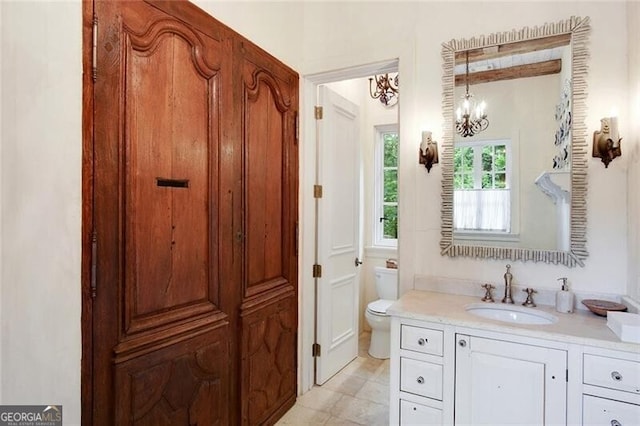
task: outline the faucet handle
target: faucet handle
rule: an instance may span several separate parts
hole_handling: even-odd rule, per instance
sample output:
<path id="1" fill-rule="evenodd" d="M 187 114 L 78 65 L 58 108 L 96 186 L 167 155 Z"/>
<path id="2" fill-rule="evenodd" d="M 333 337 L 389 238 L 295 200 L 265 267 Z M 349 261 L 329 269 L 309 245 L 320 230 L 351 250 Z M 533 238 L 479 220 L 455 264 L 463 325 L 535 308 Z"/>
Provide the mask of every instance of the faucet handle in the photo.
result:
<path id="1" fill-rule="evenodd" d="M 532 288 L 526 288 L 522 290 L 527 293 L 527 297 L 525 301 L 525 302 L 521 304 L 524 306 L 536 307 L 536 305 L 533 300 L 533 294 L 538 292 Z"/>
<path id="2" fill-rule="evenodd" d="M 493 295 L 492 297 L 491 290 L 495 288 L 494 286 L 488 283 L 487 283 L 480 286 L 486 290 L 484 297 L 481 300 L 484 302 L 494 302 Z"/>

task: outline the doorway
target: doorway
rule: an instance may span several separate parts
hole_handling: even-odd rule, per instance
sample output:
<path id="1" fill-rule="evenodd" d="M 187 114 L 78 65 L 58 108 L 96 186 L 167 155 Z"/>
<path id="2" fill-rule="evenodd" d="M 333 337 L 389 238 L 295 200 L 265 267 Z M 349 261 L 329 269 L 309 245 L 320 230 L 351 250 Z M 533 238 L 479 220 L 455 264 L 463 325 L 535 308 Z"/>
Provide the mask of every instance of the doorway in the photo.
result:
<path id="1" fill-rule="evenodd" d="M 325 202 L 330 195 L 320 178 L 334 173 L 336 165 L 322 160 L 322 144 L 302 144 L 302 164 L 314 165 L 314 171 L 309 166 L 301 168 L 301 186 L 306 189 L 319 185 L 323 186 L 322 202 L 310 194 L 304 194 L 301 201 L 302 225 L 301 231 L 303 284 L 301 288 L 301 364 L 300 390 L 303 394 L 315 384 L 321 384 L 346 365 L 358 355 L 358 336 L 365 326 L 364 311 L 368 303 L 376 298 L 373 273 L 373 266 L 383 266 L 387 257 L 397 257 L 397 249 L 386 249 L 372 248 L 370 231 L 373 220 L 371 189 L 373 184 L 373 153 L 375 126 L 398 124 L 398 106 L 387 109 L 387 114 L 371 113 L 364 102 L 384 107 L 379 101 L 370 97 L 368 78 L 374 75 L 398 72 L 398 59 L 332 72 L 316 74 L 307 76 L 304 83 L 304 104 L 305 140 L 322 140 L 322 128 L 326 123 L 318 124 L 314 114 L 327 88 L 360 107 L 359 146 L 360 165 L 355 175 L 357 188 L 360 195 L 357 203 L 349 204 L 359 209 L 360 222 L 357 235 L 357 254 L 342 261 L 345 265 L 349 263 L 357 276 L 355 300 L 357 314 L 351 329 L 342 322 L 343 329 L 322 343 L 322 326 L 327 326 L 331 317 L 331 306 L 325 306 L 327 297 L 322 298 L 322 292 L 332 285 L 326 279 L 324 262 L 328 258 L 327 243 L 316 248 L 316 238 L 321 242 L 328 232 L 322 219 L 316 222 L 319 207 L 315 203 Z M 341 360 L 329 359 L 330 349 L 337 347 L 350 337 L 354 342 L 349 351 L 343 351 Z M 323 276 L 310 280 L 306 273 L 317 264 L 321 264 Z M 324 110 L 322 120 L 331 115 Z M 359 268 L 355 265 L 359 260 L 364 262 Z M 314 347 L 314 343 L 320 343 L 320 349 Z M 331 364 L 323 367 L 323 362 Z"/>

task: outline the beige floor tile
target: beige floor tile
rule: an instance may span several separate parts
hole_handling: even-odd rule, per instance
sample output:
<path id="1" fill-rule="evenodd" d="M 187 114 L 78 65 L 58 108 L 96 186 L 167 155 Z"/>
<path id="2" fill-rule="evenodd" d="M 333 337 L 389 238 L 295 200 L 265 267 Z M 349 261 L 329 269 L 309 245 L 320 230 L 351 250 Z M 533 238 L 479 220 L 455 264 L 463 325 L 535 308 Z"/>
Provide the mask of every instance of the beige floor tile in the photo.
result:
<path id="1" fill-rule="evenodd" d="M 348 420 L 337 418 L 339 417 L 330 417 L 328 421 L 324 425 L 331 426 L 360 426 L 360 424 L 358 423 L 352 422 Z"/>
<path id="2" fill-rule="evenodd" d="M 364 385 L 358 392 L 355 396 L 356 398 L 363 399 L 385 405 L 389 405 L 389 386 L 384 384 L 377 383 L 372 381 L 367 381 Z"/>
<path id="3" fill-rule="evenodd" d="M 358 356 L 363 357 L 369 357 L 368 350 L 370 345 L 370 341 L 371 333 L 369 332 L 362 332 L 359 337 L 358 350 Z"/>
<path id="4" fill-rule="evenodd" d="M 299 398 L 294 406 L 276 425 L 330 425 L 337 426 L 362 425 L 371 426 L 388 424 L 389 372 L 389 360 L 378 360 L 369 356 L 367 352 L 369 347 L 370 339 L 370 332 L 363 332 L 359 337 L 359 356 L 335 376 L 322 386 L 316 386 Z"/>
<path id="5" fill-rule="evenodd" d="M 377 383 L 383 384 L 389 386 L 390 380 L 390 360 L 385 360 L 381 366 L 377 371 L 375 375 L 371 380 Z"/>
<path id="6" fill-rule="evenodd" d="M 300 426 L 305 425 L 324 425 L 330 417 L 329 413 L 318 411 L 295 404 L 275 425 L 295 425 Z"/>
<path id="7" fill-rule="evenodd" d="M 339 392 L 343 394 L 352 396 L 356 394 L 362 387 L 366 381 L 366 379 L 359 377 L 346 373 L 340 372 L 323 385 L 324 388 Z"/>
<path id="8" fill-rule="evenodd" d="M 327 388 L 325 387 L 315 386 L 310 390 L 297 399 L 296 404 L 319 411 L 330 412 L 331 409 L 335 404 L 343 395 L 343 394 Z"/>
<path id="9" fill-rule="evenodd" d="M 336 417 L 357 423 L 370 426 L 377 425 L 388 425 L 389 408 L 385 405 L 346 395 L 339 400 L 333 408 L 331 414 Z"/>
<path id="10" fill-rule="evenodd" d="M 373 358 L 358 357 L 346 366 L 340 373 L 348 374 L 366 379 L 371 379 L 377 375 L 379 369 L 382 365 L 384 361 Z"/>

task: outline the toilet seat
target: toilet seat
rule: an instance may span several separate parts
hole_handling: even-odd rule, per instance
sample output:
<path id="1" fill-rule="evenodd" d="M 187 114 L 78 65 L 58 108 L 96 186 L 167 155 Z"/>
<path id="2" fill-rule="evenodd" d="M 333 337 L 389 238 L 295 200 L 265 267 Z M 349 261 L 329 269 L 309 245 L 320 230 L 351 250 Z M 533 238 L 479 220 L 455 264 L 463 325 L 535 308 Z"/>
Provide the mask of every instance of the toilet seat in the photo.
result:
<path id="1" fill-rule="evenodd" d="M 376 315 L 383 316 L 387 316 L 386 311 L 395 301 L 391 300 L 379 299 L 368 304 L 367 309 L 371 314 Z"/>

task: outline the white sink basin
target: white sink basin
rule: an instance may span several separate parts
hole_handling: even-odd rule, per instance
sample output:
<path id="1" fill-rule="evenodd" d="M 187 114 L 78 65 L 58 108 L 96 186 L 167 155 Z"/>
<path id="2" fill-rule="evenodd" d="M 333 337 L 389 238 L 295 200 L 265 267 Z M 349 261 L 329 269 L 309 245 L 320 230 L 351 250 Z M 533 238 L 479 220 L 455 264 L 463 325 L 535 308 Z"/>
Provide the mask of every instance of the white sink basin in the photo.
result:
<path id="1" fill-rule="evenodd" d="M 554 315 L 531 308 L 505 304 L 475 303 L 466 306 L 465 308 L 469 313 L 486 318 L 501 321 L 519 324 L 527 324 L 546 325 L 555 323 L 558 319 Z"/>

